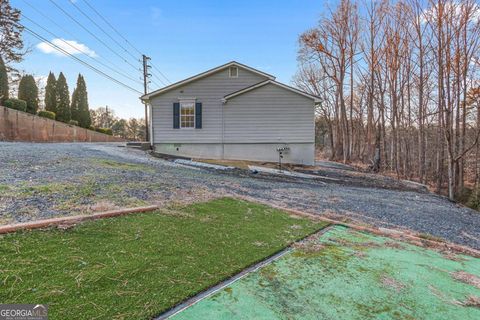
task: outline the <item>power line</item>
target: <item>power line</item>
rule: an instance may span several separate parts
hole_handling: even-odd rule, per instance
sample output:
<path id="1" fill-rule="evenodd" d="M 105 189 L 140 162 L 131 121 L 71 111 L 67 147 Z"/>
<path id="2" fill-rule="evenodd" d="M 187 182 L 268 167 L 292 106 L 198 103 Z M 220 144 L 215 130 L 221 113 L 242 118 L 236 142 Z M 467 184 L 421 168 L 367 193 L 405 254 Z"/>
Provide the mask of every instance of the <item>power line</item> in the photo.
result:
<path id="1" fill-rule="evenodd" d="M 84 3 L 94 12 L 120 37 L 131 47 L 139 54 L 144 54 L 138 49 L 125 37 L 97 10 L 93 7 L 88 0 L 83 0 Z M 168 83 L 172 83 L 171 82 L 156 66 L 152 65 L 152 66 Z M 159 81 L 165 85 L 166 85 L 162 80 L 155 75 L 154 75 Z M 69 1 L 72 2 L 71 0 Z"/>
<path id="2" fill-rule="evenodd" d="M 158 73 L 164 77 L 167 82 L 171 83 L 171 82 L 158 68 L 154 65 L 151 66 L 158 72 Z"/>
<path id="3" fill-rule="evenodd" d="M 26 0 L 22 0 L 25 4 L 31 8 L 36 12 L 49 21 L 62 31 L 69 35 L 73 38 L 74 40 L 77 36 L 60 25 L 52 19 L 37 8 L 27 1 Z M 125 71 L 120 69 L 114 64 L 109 60 L 105 59 L 105 60 L 109 65 L 114 67 L 122 71 L 122 75 L 125 77 L 129 78 L 131 77 L 125 76 Z M 97 60 L 99 59 L 96 59 L 100 64 L 105 65 L 100 61 Z M 32 19 L 29 19 L 29 20 L 38 25 L 38 24 L 32 21 Z M 22 12 L 22 17 L 27 17 L 23 14 Z M 61 38 L 55 35 L 53 35 L 57 38 Z M 110 69 L 113 67 L 109 67 L 105 66 L 106 67 Z M 46 31 L 51 34 L 53 34 L 49 31 Z M 139 81 L 138 78 L 137 80 L 133 80 L 135 81 Z M 45 30 L 45 28 L 41 27 L 41 28 Z M 119 73 L 119 70 L 115 72 Z M 90 58 L 94 59 L 93 57 Z"/>
<path id="4" fill-rule="evenodd" d="M 67 16 L 77 24 L 84 30 L 90 34 L 92 36 L 99 42 L 103 44 L 106 48 L 121 59 L 126 63 L 133 67 L 136 70 L 140 71 L 137 66 L 133 65 L 122 56 L 118 54 L 115 50 L 112 49 L 108 46 L 100 39 L 93 33 L 76 19 L 66 11 L 53 0 L 48 0 Z"/>
<path id="5" fill-rule="evenodd" d="M 19 24 L 20 25 L 28 32 L 40 40 L 43 41 L 49 45 L 53 48 L 61 52 L 92 70 L 108 79 L 126 88 L 139 94 L 142 94 L 142 92 L 114 78 L 86 62 L 76 57 L 60 47 L 51 42 L 47 39 L 37 33 L 26 26 Z"/>
<path id="6" fill-rule="evenodd" d="M 83 0 L 89 8 L 93 11 L 118 35 L 138 53 L 141 55 L 144 54 L 139 50 L 129 41 L 109 22 L 108 21 L 105 17 L 96 10 L 87 0 Z"/>
<path id="7" fill-rule="evenodd" d="M 139 58 L 134 55 L 123 46 L 107 32 L 99 25 L 89 16 L 73 1 L 71 0 L 69 0 L 72 5 L 84 16 L 90 21 L 98 28 L 108 37 L 113 41 L 128 54 L 136 60 L 140 61 Z"/>
<path id="8" fill-rule="evenodd" d="M 150 78 L 150 82 L 157 86 L 159 88 L 163 86 L 159 84 L 155 81 L 156 80 L 151 79 Z M 165 84 L 162 85 L 165 86 Z"/>
<path id="9" fill-rule="evenodd" d="M 94 57 L 84 52 L 80 49 L 72 44 L 70 42 L 66 41 L 57 35 L 42 26 L 24 14 L 22 14 L 22 17 L 26 19 L 54 37 L 60 40 L 67 45 L 86 56 L 112 71 L 118 74 L 139 84 L 143 84 L 140 81 L 125 74 L 107 65 L 101 61 L 100 61 Z"/>
<path id="10" fill-rule="evenodd" d="M 34 10 L 38 13 L 43 17 L 50 21 L 52 23 L 57 27 L 64 32 L 68 34 L 74 38 L 76 37 L 75 35 L 64 28 L 57 23 L 52 19 L 43 13 L 38 9 L 33 6 L 32 4 L 25 0 L 22 0 L 23 2 Z M 22 18 L 24 15 L 22 11 L 22 13 Z"/>

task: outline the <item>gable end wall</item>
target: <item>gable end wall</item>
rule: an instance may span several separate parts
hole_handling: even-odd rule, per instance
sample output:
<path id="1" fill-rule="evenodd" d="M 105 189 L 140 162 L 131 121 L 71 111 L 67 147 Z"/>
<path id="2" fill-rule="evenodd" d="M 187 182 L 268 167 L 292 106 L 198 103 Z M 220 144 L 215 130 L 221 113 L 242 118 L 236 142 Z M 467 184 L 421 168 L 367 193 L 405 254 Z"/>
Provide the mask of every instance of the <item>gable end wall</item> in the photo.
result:
<path id="1" fill-rule="evenodd" d="M 239 73 L 238 78 L 230 78 L 228 68 L 220 71 L 208 76 L 162 94 L 151 99 L 153 133 L 154 143 L 220 143 L 222 131 L 222 100 L 225 95 L 266 80 L 267 78 L 239 67 Z M 182 98 L 196 98 L 197 102 L 202 102 L 203 114 L 202 129 L 173 129 L 173 103 Z"/>

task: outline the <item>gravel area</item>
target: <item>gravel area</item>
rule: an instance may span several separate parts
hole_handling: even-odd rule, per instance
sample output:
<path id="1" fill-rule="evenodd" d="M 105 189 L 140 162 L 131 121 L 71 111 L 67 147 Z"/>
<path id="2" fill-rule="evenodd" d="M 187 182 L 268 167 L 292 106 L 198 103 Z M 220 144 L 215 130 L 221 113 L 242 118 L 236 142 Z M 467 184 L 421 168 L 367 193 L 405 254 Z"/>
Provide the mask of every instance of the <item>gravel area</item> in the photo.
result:
<path id="1" fill-rule="evenodd" d="M 231 194 L 237 194 L 269 201 L 274 204 L 318 214 L 334 213 L 378 226 L 405 228 L 439 237 L 457 243 L 480 249 L 480 213 L 470 209 L 450 202 L 443 197 L 409 188 L 393 180 L 356 173 L 341 167 L 330 166 L 318 171 L 319 175 L 335 177 L 335 181 L 327 179 L 319 181 L 315 180 L 255 174 L 239 170 L 225 172 L 191 167 L 152 157 L 143 151 L 127 148 L 118 144 L 88 144 L 84 143 L 46 144 L 0 142 L 0 223 L 20 222 L 57 216 L 107 210 L 112 208 L 150 204 L 183 203 Z"/>

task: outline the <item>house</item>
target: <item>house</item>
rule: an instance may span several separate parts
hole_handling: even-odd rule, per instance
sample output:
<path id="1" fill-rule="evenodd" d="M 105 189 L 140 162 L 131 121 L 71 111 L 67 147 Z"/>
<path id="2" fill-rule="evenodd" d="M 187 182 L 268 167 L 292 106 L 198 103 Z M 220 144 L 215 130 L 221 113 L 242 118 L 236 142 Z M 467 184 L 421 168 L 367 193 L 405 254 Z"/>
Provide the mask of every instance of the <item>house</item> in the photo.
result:
<path id="1" fill-rule="evenodd" d="M 214 159 L 229 159 L 267 161 L 277 162 L 281 151 L 283 157 L 282 162 L 312 165 L 314 161 L 314 130 L 315 104 L 319 102 L 317 97 L 276 81 L 274 76 L 233 61 L 142 96 L 141 99 L 148 104 L 150 117 L 149 126 L 152 147 L 157 153 L 195 158 Z"/>

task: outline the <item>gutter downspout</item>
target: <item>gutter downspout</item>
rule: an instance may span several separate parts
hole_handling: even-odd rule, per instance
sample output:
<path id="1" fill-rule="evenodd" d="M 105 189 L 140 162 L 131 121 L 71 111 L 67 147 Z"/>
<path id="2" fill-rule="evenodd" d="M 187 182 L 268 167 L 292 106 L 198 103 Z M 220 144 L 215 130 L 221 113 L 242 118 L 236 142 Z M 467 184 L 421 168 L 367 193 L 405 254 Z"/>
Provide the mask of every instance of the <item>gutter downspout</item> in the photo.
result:
<path id="1" fill-rule="evenodd" d="M 153 109 L 151 103 L 148 103 L 149 119 L 148 117 L 149 121 L 148 123 L 149 129 L 148 127 L 149 131 L 150 145 L 153 151 L 154 141 L 154 137 L 153 130 L 154 132 L 153 123 Z"/>

